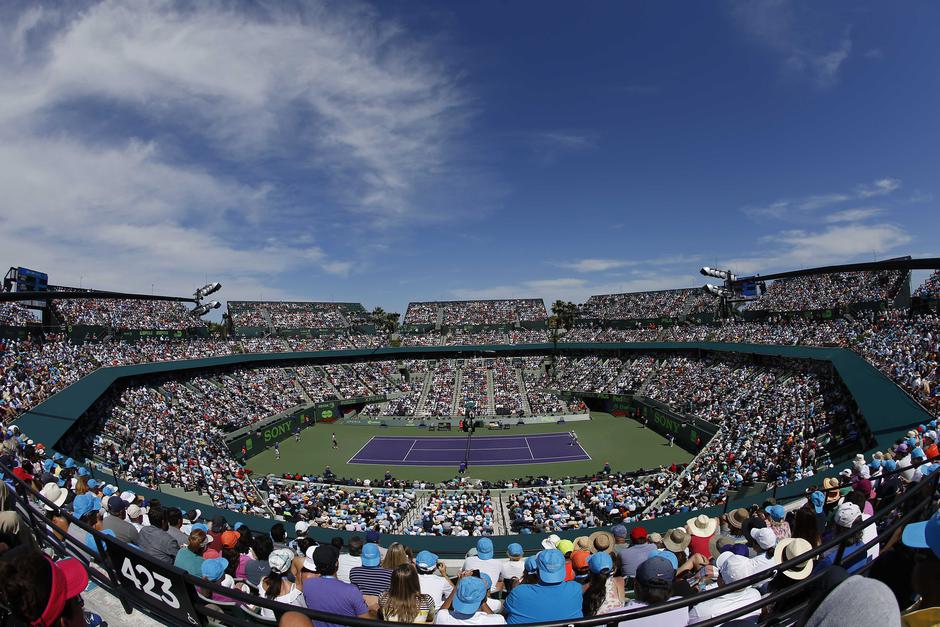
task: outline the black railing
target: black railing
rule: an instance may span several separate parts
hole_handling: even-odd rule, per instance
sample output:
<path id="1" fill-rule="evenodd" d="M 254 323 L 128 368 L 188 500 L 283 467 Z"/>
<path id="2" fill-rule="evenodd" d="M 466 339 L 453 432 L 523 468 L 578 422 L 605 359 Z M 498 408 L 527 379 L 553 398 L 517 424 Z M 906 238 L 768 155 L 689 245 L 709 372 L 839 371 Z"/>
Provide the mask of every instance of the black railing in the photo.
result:
<path id="1" fill-rule="evenodd" d="M 14 477 L 7 467 L 0 465 L 0 470 L 17 485 L 17 494 L 29 498 L 17 500 L 17 509 L 28 522 L 39 546 L 54 549 L 58 555 L 76 557 L 85 564 L 93 581 L 118 598 L 128 613 L 134 608 L 171 624 L 202 624 L 207 620 L 238 626 L 271 625 L 276 621 L 261 618 L 253 610 L 242 608 L 241 604 L 270 609 L 277 615 L 287 611 L 298 611 L 315 620 L 354 627 L 373 627 L 386 624 L 382 621 L 330 614 L 284 604 L 197 578 L 173 566 L 158 562 L 136 548 L 85 525 L 43 497 L 30 486 Z M 842 565 L 845 544 L 863 528 L 884 523 L 874 539 L 855 550 L 852 555 L 860 554 L 894 535 L 897 530 L 910 522 L 925 518 L 932 506 L 932 496 L 937 488 L 940 472 L 936 472 L 911 486 L 866 520 L 816 548 L 791 560 L 728 585 L 649 607 L 573 620 L 536 623 L 539 627 L 614 625 L 622 620 L 652 616 L 683 607 L 688 607 L 770 579 L 780 573 L 834 549 L 838 550 L 833 565 Z M 747 615 L 800 593 L 819 582 L 825 570 L 750 604 L 699 624 L 706 627 Z M 29 502 L 30 498 L 63 516 L 94 538 L 96 552 L 56 527 Z M 805 601 L 780 615 L 764 617 L 762 623 L 787 623 L 802 611 Z M 230 605 L 206 599 L 213 591 L 238 602 Z M 871 567 L 870 561 L 863 570 Z"/>

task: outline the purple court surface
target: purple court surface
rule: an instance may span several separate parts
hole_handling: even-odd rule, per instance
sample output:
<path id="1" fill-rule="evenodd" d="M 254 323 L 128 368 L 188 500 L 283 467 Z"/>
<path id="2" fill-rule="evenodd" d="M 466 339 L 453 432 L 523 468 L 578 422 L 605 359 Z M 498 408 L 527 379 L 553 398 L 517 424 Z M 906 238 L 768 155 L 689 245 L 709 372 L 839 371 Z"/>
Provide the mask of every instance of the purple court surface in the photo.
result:
<path id="1" fill-rule="evenodd" d="M 552 433 L 521 436 L 474 436 L 471 441 L 469 459 L 470 465 L 483 465 L 490 466 L 579 461 L 592 459 L 578 443 L 574 442 L 568 433 Z M 349 464 L 389 464 L 409 466 L 457 466 L 464 460 L 467 452 L 467 436 L 438 437 L 374 436 L 349 460 Z"/>

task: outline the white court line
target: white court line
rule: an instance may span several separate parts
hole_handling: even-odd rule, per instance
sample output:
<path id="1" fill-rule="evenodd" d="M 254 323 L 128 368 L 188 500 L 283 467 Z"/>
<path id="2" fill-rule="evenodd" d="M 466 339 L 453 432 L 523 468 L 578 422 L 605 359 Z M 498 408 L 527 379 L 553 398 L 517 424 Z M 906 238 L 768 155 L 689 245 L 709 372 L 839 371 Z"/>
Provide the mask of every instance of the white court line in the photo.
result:
<path id="1" fill-rule="evenodd" d="M 356 458 L 375 438 L 377 436 L 372 436 L 350 459 L 346 462 L 347 464 L 352 463 L 352 460 Z"/>
<path id="2" fill-rule="evenodd" d="M 416 443 L 417 443 L 418 439 L 414 439 L 411 446 L 404 457 L 403 457 L 401 461 L 407 461 L 408 457 L 414 448 Z"/>
<path id="3" fill-rule="evenodd" d="M 535 461 L 535 458 L 528 441 L 528 438 L 525 438 L 526 446 L 530 455 L 531 460 Z"/>
<path id="4" fill-rule="evenodd" d="M 522 450 L 522 446 L 514 447 L 503 447 L 473 448 L 471 445 L 470 452 L 477 452 L 497 450 Z M 418 449 L 419 452 L 427 452 L 450 451 L 461 451 L 466 450 L 464 446 L 459 448 L 440 448 Z"/>

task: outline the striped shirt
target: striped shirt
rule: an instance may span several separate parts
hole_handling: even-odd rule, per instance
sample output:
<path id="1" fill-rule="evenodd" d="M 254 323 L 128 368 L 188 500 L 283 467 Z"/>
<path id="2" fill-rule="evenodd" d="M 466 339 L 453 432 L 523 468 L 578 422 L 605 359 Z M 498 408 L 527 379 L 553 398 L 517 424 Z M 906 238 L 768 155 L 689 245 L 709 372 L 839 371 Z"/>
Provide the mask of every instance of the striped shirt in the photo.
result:
<path id="1" fill-rule="evenodd" d="M 349 577 L 351 583 L 357 587 L 363 595 L 371 595 L 378 596 L 389 589 L 391 580 L 392 570 L 380 567 L 369 567 L 359 566 L 351 569 Z"/>

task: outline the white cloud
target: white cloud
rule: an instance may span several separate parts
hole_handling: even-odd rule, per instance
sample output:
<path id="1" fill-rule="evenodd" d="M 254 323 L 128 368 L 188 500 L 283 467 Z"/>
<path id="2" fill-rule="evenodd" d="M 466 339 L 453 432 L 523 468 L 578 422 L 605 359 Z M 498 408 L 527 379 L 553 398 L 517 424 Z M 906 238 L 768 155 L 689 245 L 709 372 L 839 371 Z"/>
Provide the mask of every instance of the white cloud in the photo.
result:
<path id="1" fill-rule="evenodd" d="M 825 217 L 824 221 L 827 223 L 854 222 L 862 221 L 880 215 L 884 213 L 884 209 L 876 207 L 869 207 L 867 208 L 858 208 L 848 209 L 836 212 Z"/>
<path id="2" fill-rule="evenodd" d="M 383 20 L 366 5 L 309 3 L 298 9 L 276 4 L 241 9 L 217 1 L 187 7 L 164 0 L 104 1 L 77 10 L 71 5 L 26 9 L 0 24 L 0 230 L 0 249 L 9 263 L 29 262 L 68 283 L 86 274 L 85 285 L 124 289 L 135 283 L 164 283 L 166 289 L 202 281 L 204 274 L 229 286 L 254 290 L 285 272 L 302 268 L 345 277 L 356 270 L 356 263 L 320 247 L 322 224 L 336 222 L 314 202 L 308 207 L 294 207 L 295 184 L 315 182 L 327 208 L 350 219 L 380 227 L 425 219 L 422 195 L 447 176 L 467 114 L 467 99 L 432 41 L 419 41 L 393 21 Z M 299 178 L 271 181 L 257 173 L 269 158 L 292 164 Z"/>
<path id="3" fill-rule="evenodd" d="M 578 272 L 599 272 L 636 265 L 635 261 L 612 259 L 592 259 L 588 258 L 570 262 L 562 262 L 557 265 Z"/>
<path id="4" fill-rule="evenodd" d="M 873 182 L 871 185 L 863 186 L 859 186 L 857 193 L 860 198 L 868 198 L 876 196 L 880 196 L 889 194 L 895 191 L 901 187 L 901 180 L 893 178 L 883 178 Z"/>
<path id="5" fill-rule="evenodd" d="M 882 255 L 912 241 L 912 237 L 900 227 L 890 224 L 841 224 L 828 227 L 820 231 L 787 230 L 761 239 L 762 249 L 751 255 L 728 259 L 720 262 L 719 267 L 728 267 L 740 275 L 769 270 L 782 271 L 841 263 L 848 263 L 875 254 Z"/>
<path id="6" fill-rule="evenodd" d="M 839 71 L 851 54 L 852 44 L 850 29 L 846 28 L 836 44 L 831 43 L 831 36 L 824 40 L 810 36 L 813 31 L 805 26 L 820 22 L 815 15 L 797 15 L 797 7 L 786 0 L 736 0 L 732 5 L 731 14 L 739 28 L 753 40 L 777 54 L 781 58 L 783 68 L 797 75 L 810 79 L 818 88 L 827 88 L 836 83 Z"/>
<path id="7" fill-rule="evenodd" d="M 464 288 L 452 290 L 450 295 L 459 299 L 508 298 L 543 298 L 549 306 L 558 299 L 580 303 L 585 301 L 592 295 L 682 288 L 683 287 L 700 287 L 704 282 L 696 273 L 682 274 L 659 274 L 652 272 L 628 280 L 592 282 L 585 279 L 568 277 L 522 281 L 515 284 L 505 284 L 482 288 Z"/>

